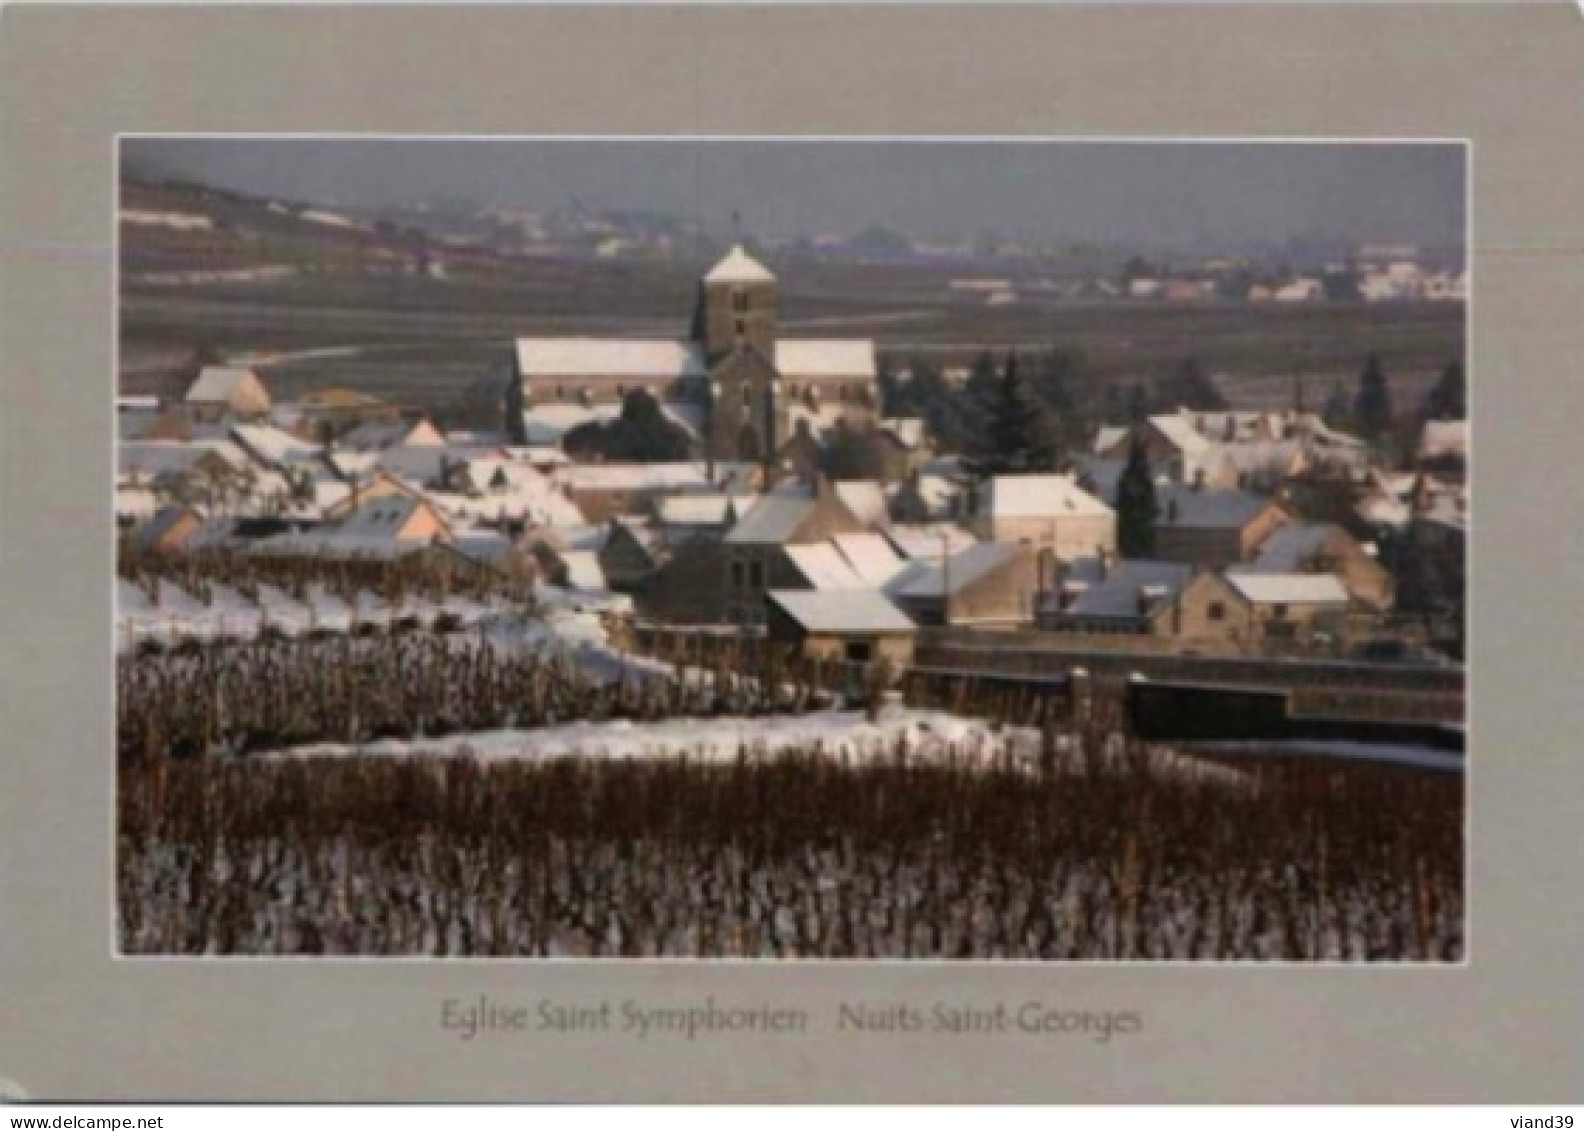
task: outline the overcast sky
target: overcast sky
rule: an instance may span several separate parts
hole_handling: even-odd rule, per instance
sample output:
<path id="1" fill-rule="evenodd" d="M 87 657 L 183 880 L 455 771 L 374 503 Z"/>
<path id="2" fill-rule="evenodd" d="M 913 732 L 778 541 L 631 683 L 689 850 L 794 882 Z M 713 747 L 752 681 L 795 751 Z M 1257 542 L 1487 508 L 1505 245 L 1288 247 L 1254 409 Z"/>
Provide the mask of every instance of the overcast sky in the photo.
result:
<path id="1" fill-rule="evenodd" d="M 464 198 L 489 206 L 549 210 L 580 200 L 586 207 L 654 210 L 696 220 L 718 237 L 731 234 L 733 211 L 740 212 L 745 234 L 772 239 L 829 233 L 850 235 L 872 225 L 894 226 L 916 237 L 954 239 L 989 230 L 1021 238 L 1161 247 L 1209 246 L 1319 236 L 1355 242 L 1397 241 L 1458 248 L 1464 236 L 1464 148 L 1454 144 L 1397 144 L 772 141 L 300 139 L 127 139 L 122 154 L 164 171 L 247 192 L 337 204 L 411 204 L 434 198 Z"/>

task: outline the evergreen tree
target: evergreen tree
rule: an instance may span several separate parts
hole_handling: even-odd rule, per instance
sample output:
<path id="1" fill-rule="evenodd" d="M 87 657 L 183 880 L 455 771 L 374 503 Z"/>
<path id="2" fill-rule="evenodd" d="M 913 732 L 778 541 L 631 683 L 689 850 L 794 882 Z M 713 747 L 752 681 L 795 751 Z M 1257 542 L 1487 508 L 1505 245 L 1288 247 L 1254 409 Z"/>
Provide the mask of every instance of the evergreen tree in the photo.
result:
<path id="1" fill-rule="evenodd" d="M 1214 382 L 1204 371 L 1196 359 L 1188 358 L 1169 377 L 1157 387 L 1156 407 L 1159 411 L 1169 413 L 1184 408 L 1194 411 L 1216 412 L 1226 410 L 1228 406 Z"/>
<path id="2" fill-rule="evenodd" d="M 1391 396 L 1386 376 L 1377 355 L 1371 354 L 1367 360 L 1353 404 L 1353 421 L 1360 435 L 1367 440 L 1374 441 L 1386 435 L 1391 427 L 1393 414 Z"/>
<path id="3" fill-rule="evenodd" d="M 1343 431 L 1350 426 L 1350 400 L 1344 387 L 1339 381 L 1334 386 L 1322 408 L 1321 415 L 1323 422 L 1330 427 Z"/>
<path id="4" fill-rule="evenodd" d="M 884 458 L 879 437 L 873 428 L 857 429 L 847 426 L 845 421 L 839 421 L 817 458 L 820 469 L 831 480 L 871 480 L 884 478 Z"/>
<path id="5" fill-rule="evenodd" d="M 1467 419 L 1467 392 L 1464 368 L 1460 362 L 1454 361 L 1446 366 L 1437 383 L 1428 393 L 1424 407 L 1424 415 L 1427 420 L 1449 421 Z"/>
<path id="6" fill-rule="evenodd" d="M 1051 420 L 1045 409 L 1032 394 L 1020 375 L 1017 355 L 1009 354 L 1001 376 L 986 399 L 985 410 L 986 423 L 977 455 L 980 466 L 989 474 L 1051 470 L 1056 467 L 1059 457 Z"/>
<path id="7" fill-rule="evenodd" d="M 595 456 L 614 461 L 663 462 L 689 459 L 691 442 L 687 432 L 667 417 L 653 396 L 639 389 L 626 395 L 619 418 L 608 423 L 592 421 L 569 431 L 563 439 L 563 445 L 569 454 L 581 457 Z"/>
<path id="8" fill-rule="evenodd" d="M 1131 446 L 1127 463 L 1118 483 L 1116 501 L 1118 548 L 1123 559 L 1152 558 L 1154 554 L 1154 527 L 1159 511 L 1153 477 L 1142 438 L 1136 436 Z"/>
<path id="9" fill-rule="evenodd" d="M 1142 383 L 1134 382 L 1128 389 L 1126 405 L 1126 422 L 1130 425 L 1144 424 L 1148 420 L 1150 413 L 1150 393 Z"/>

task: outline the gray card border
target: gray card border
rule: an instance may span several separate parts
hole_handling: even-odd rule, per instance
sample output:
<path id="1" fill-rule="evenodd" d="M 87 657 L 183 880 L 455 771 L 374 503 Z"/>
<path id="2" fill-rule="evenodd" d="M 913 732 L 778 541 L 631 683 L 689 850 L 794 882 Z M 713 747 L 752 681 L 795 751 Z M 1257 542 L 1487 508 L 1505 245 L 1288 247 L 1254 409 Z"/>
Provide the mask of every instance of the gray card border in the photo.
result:
<path id="1" fill-rule="evenodd" d="M 8 8 L 0 20 L 0 566 L 0 759 L 0 1074 L 39 1099 L 567 1100 L 1576 1101 L 1584 1094 L 1584 841 L 1584 772 L 1571 740 L 1581 732 L 1576 561 L 1584 504 L 1569 463 L 1584 393 L 1584 113 L 1579 12 L 1568 4 L 1289 6 L 431 8 Z M 1472 385 L 1478 508 L 1472 569 L 1472 958 L 1448 968 L 665 963 L 661 964 L 120 960 L 110 952 L 111 641 L 108 587 L 114 333 L 114 140 L 119 133 L 1056 135 L 1139 137 L 1468 138 L 1472 145 Z M 445 999 L 503 1000 L 803 1007 L 813 1020 L 807 1033 L 637 1040 L 619 1035 L 496 1034 L 465 1042 L 439 1025 Z M 859 998 L 1137 1012 L 1139 1030 L 1107 1041 L 1071 1037 L 861 1036 L 833 1029 L 837 1002 Z"/>

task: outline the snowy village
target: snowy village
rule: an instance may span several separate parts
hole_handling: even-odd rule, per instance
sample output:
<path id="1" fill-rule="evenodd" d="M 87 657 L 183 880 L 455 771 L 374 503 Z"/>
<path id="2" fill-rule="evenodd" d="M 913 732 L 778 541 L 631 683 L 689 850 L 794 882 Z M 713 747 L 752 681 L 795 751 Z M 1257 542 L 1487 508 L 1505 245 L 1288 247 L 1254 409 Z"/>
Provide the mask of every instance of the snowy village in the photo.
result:
<path id="1" fill-rule="evenodd" d="M 218 188 L 169 173 L 123 178 L 122 325 L 114 483 L 119 948 L 126 954 L 1340 962 L 1461 962 L 1464 956 L 1465 604 L 1470 465 L 1459 249 L 1330 249 L 1159 256 L 970 244 L 957 255 L 877 238 L 836 246 L 684 232 L 658 244 L 654 219 L 588 214 L 449 229 Z M 388 345 L 338 346 L 363 339 L 423 351 L 397 386 L 364 379 Z M 508 302 L 517 270 L 548 298 L 544 317 L 521 318 Z"/>

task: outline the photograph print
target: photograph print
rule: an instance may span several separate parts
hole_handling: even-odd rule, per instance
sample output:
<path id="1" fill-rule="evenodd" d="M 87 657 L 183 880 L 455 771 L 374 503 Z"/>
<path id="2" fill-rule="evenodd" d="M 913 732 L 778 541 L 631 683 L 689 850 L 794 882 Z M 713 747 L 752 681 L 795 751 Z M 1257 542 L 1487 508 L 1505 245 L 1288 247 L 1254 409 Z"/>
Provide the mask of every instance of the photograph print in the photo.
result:
<path id="1" fill-rule="evenodd" d="M 1466 540 L 1469 517 L 1467 146 L 1460 141 L 1314 141 L 266 136 L 122 136 L 118 147 L 115 540 L 116 734 L 115 951 L 123 956 L 1120 963 L 1458 964 L 1467 961 Z"/>

